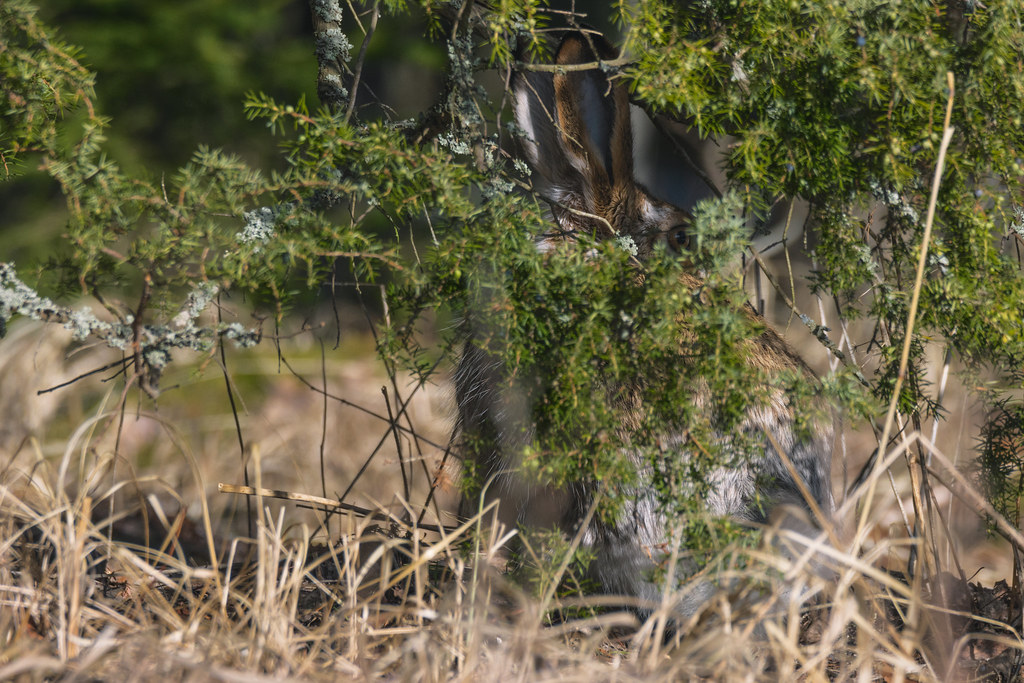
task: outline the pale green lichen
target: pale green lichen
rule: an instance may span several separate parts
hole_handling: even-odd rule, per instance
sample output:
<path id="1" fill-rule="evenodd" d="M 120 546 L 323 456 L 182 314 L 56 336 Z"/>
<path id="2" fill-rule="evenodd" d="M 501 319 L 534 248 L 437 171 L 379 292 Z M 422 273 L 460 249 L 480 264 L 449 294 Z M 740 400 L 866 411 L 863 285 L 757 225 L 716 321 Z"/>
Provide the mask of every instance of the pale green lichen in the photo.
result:
<path id="1" fill-rule="evenodd" d="M 317 33 L 315 37 L 315 51 L 318 62 L 347 62 L 350 58 L 352 46 L 347 37 L 340 29 L 332 27 Z"/>
<path id="2" fill-rule="evenodd" d="M 258 253 L 265 244 L 275 236 L 276 211 L 269 207 L 261 207 L 252 211 L 242 213 L 246 222 L 242 231 L 235 234 L 240 244 L 252 246 L 254 253 Z"/>
<path id="3" fill-rule="evenodd" d="M 180 313 L 176 316 L 172 322 L 177 327 L 187 327 L 207 308 L 219 290 L 216 284 L 207 282 L 200 284 L 196 287 L 187 295 L 185 303 Z"/>
<path id="4" fill-rule="evenodd" d="M 134 317 L 128 314 L 123 321 L 111 322 L 99 320 L 88 306 L 76 309 L 60 305 L 40 295 L 18 278 L 12 264 L 0 263 L 0 320 L 4 324 L 15 315 L 21 315 L 44 322 L 60 324 L 71 332 L 74 340 L 79 341 L 92 337 L 117 350 L 126 351 L 137 347 L 149 376 L 152 387 L 162 371 L 172 359 L 171 352 L 174 348 L 187 349 L 201 352 L 209 350 L 218 336 L 232 340 L 238 347 L 252 347 L 261 340 L 259 331 L 245 329 L 240 323 L 219 324 L 215 327 L 198 327 L 194 322 L 213 300 L 218 290 L 214 283 L 202 283 L 188 294 L 180 312 L 172 322 L 179 330 L 166 325 L 152 324 L 134 326 Z"/>
<path id="5" fill-rule="evenodd" d="M 1014 207 L 1014 218 L 1010 225 L 1010 229 L 1018 235 L 1024 238 L 1024 208 L 1017 206 L 1019 207 Z"/>
<path id="6" fill-rule="evenodd" d="M 313 11 L 320 20 L 327 22 L 340 23 L 343 17 L 341 9 L 337 0 L 313 0 L 312 5 Z"/>
<path id="7" fill-rule="evenodd" d="M 619 247 L 634 257 L 638 255 L 638 248 L 632 237 L 628 235 L 624 235 L 617 237 L 616 242 Z"/>

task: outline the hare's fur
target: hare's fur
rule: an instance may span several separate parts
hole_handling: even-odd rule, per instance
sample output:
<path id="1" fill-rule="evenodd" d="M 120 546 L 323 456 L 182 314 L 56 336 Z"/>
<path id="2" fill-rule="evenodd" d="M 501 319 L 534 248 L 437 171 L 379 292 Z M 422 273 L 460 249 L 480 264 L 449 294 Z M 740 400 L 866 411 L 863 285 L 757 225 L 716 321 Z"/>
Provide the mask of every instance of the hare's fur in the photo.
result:
<path id="1" fill-rule="evenodd" d="M 553 230 L 538 241 L 540 249 L 547 249 L 581 231 L 605 237 L 631 236 L 641 260 L 650 255 L 656 243 L 692 220 L 685 210 L 654 198 L 635 180 L 628 94 L 622 83 L 611 83 L 599 69 L 550 74 L 533 72 L 519 75 L 513 87 L 515 122 L 524 131 L 523 148 L 533 169 L 539 192 L 552 203 Z M 465 447 L 488 499 L 499 499 L 499 516 L 505 523 L 527 527 L 554 527 L 576 534 L 596 493 L 593 485 L 579 484 L 559 489 L 534 483 L 521 476 L 517 455 L 531 438 L 530 407 L 502 371 L 498 361 L 469 342 L 456 373 L 456 390 Z M 742 429 L 765 436 L 763 453 L 742 467 L 714 471 L 712 492 L 705 502 L 709 513 L 761 524 L 783 518 L 782 525 L 813 536 L 820 523 L 809 511 L 828 517 L 834 508 L 830 482 L 833 427 L 830 418 L 819 421 L 809 439 L 797 438 L 791 409 L 782 391 L 773 390 L 767 403 L 749 414 Z M 649 467 L 638 454 L 631 454 L 640 482 L 617 521 L 610 524 L 595 516 L 583 533 L 583 542 L 596 555 L 590 570 L 605 591 L 657 604 L 662 591 L 651 579 L 652 570 L 664 555 L 672 525 L 661 510 L 650 482 Z M 769 328 L 749 343 L 749 366 L 765 373 L 808 370 L 777 333 Z M 570 33 L 562 40 L 555 60 L 561 65 L 581 64 L 615 56 L 598 36 Z M 711 594 L 710 584 L 700 584 L 676 605 L 677 613 L 692 614 Z M 639 425 L 644 406 L 638 400 L 621 408 L 624 429 Z M 682 433 L 663 435 L 667 448 L 686 449 Z M 680 284 L 695 290 L 701 281 L 693 274 Z M 782 449 L 802 483 L 798 483 L 775 447 Z M 463 512 L 468 512 L 479 501 L 465 501 Z M 694 400 L 705 404 L 708 398 L 697 395 Z"/>

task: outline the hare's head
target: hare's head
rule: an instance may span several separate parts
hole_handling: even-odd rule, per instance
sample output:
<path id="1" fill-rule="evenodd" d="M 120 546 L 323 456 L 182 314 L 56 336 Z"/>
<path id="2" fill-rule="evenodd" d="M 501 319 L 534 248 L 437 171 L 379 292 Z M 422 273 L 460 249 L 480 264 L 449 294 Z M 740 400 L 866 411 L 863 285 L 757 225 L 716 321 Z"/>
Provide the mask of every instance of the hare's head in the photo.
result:
<path id="1" fill-rule="evenodd" d="M 657 199 L 635 180 L 633 166 L 633 134 L 626 84 L 610 80 L 596 62 L 615 58 L 614 50 L 598 35 L 570 32 L 562 41 L 556 53 L 556 64 L 567 69 L 554 75 L 533 71 L 518 77 L 513 87 L 516 124 L 524 131 L 523 147 L 533 169 L 539 176 L 538 189 L 550 203 L 558 230 L 542 239 L 542 249 L 582 232 L 602 238 L 631 237 L 640 259 L 647 257 L 659 242 L 680 253 L 686 248 L 691 217 L 685 210 Z"/>

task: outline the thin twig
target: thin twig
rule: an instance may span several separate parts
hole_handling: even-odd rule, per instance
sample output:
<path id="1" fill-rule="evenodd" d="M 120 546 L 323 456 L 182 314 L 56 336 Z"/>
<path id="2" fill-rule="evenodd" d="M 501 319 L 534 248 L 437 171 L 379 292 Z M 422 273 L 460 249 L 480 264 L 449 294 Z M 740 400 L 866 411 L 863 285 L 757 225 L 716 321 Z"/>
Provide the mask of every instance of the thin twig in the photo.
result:
<path id="1" fill-rule="evenodd" d="M 661 135 L 669 140 L 675 151 L 676 156 L 703 181 L 716 198 L 720 199 L 724 196 L 713 180 L 700 165 L 695 162 L 681 143 L 677 140 L 675 135 L 666 126 L 662 118 L 645 102 L 639 104 Z"/>
<path id="2" fill-rule="evenodd" d="M 953 494 L 966 500 L 969 507 L 974 506 L 995 522 L 996 528 L 1002 536 L 1019 550 L 1024 551 L 1024 535 L 989 503 L 984 496 L 977 491 L 947 456 L 933 444 L 918 433 L 917 437 L 939 463 L 943 465 L 955 482 L 960 486 L 957 490 L 950 486 L 946 486 Z M 942 481 L 933 468 L 928 468 L 928 471 Z"/>
<path id="3" fill-rule="evenodd" d="M 83 373 L 71 379 L 56 385 L 43 389 L 37 391 L 37 395 L 41 395 L 61 389 L 89 376 L 102 372 L 120 365 L 123 372 L 129 365 L 134 363 L 134 358 L 122 358 L 97 368 Z"/>
<path id="4" fill-rule="evenodd" d="M 401 477 L 403 486 L 403 496 L 404 500 L 410 500 L 410 490 L 409 473 L 406 472 L 401 441 L 397 425 L 397 421 L 391 408 L 391 402 L 388 394 L 387 387 L 381 387 L 381 391 L 387 412 L 390 425 L 390 432 L 393 434 Z M 397 396 L 396 400 L 401 400 Z"/>
<path id="5" fill-rule="evenodd" d="M 310 389 L 318 393 L 325 393 L 327 397 L 341 404 L 358 410 L 377 419 L 385 422 L 389 422 L 388 418 L 364 406 L 334 394 L 324 391 L 307 380 L 294 369 L 283 355 L 278 358 L 292 374 L 297 379 L 304 384 Z M 422 442 L 439 450 L 444 450 L 446 447 L 422 436 L 417 436 Z M 398 425 L 398 429 L 405 432 L 410 432 L 408 428 Z M 441 362 L 440 360 L 435 363 L 434 370 Z M 400 412 L 404 412 L 404 407 Z"/>
<path id="6" fill-rule="evenodd" d="M 948 95 L 943 137 L 939 150 L 928 207 L 915 279 L 905 330 L 905 334 L 899 368 L 878 447 L 881 451 L 886 448 L 906 375 L 914 328 L 927 259 L 928 251 L 937 203 L 937 198 L 945 162 L 945 158 L 954 130 L 950 124 L 951 119 L 954 94 L 954 78 L 952 72 L 947 72 Z M 862 528 L 866 523 L 871 500 L 874 494 L 876 478 L 871 478 L 865 504 L 862 509 L 858 527 Z M 920 490 L 915 486 L 915 512 L 919 517 L 922 512 L 919 504 Z M 876 462 L 876 466 L 883 459 L 879 458 Z"/>
<path id="7" fill-rule="evenodd" d="M 618 68 L 629 64 L 633 61 L 625 56 L 608 60 L 601 60 L 583 63 L 563 64 L 542 64 L 527 62 L 515 62 L 516 70 L 559 74 L 593 70 L 603 70 L 607 68 Z"/>
<path id="8" fill-rule="evenodd" d="M 827 335 L 827 328 L 814 322 L 811 318 L 801 311 L 771 275 L 766 264 L 754 247 L 748 244 L 748 250 L 772 286 L 786 304 L 808 329 L 817 340 L 821 343 L 839 360 L 845 364 L 850 365 L 845 355 L 833 341 Z M 866 386 L 870 386 L 857 367 L 852 366 L 859 381 Z"/>
<path id="9" fill-rule="evenodd" d="M 321 420 L 321 438 L 319 448 L 319 458 L 322 495 L 326 498 L 327 494 L 326 489 L 326 475 L 325 466 L 326 458 L 325 454 L 327 429 L 328 405 L 327 395 L 328 391 L 325 351 L 323 340 L 318 339 L 321 353 L 321 377 L 323 384 L 322 419 Z"/>
<path id="10" fill-rule="evenodd" d="M 353 72 L 353 79 L 349 95 L 348 102 L 343 121 L 343 123 L 348 123 L 354 110 L 361 78 L 361 74 L 364 66 L 368 47 L 376 28 L 379 16 L 379 0 L 374 2 L 369 27 L 364 36 Z"/>
<path id="11" fill-rule="evenodd" d="M 259 488 L 223 483 L 218 483 L 218 492 L 294 501 L 310 506 L 315 506 L 330 510 L 351 512 L 366 518 L 383 517 L 401 527 L 417 529 L 438 533 L 455 531 L 455 527 L 448 527 L 441 525 L 417 524 L 413 527 L 407 522 L 382 509 L 373 510 L 333 499 L 306 494 L 273 489 Z"/>
<path id="12" fill-rule="evenodd" d="M 222 337 L 219 337 L 218 342 L 220 354 L 220 364 L 225 383 L 226 390 L 233 419 L 240 452 L 240 456 L 243 469 L 243 477 L 246 485 L 250 484 L 248 465 L 246 458 L 245 445 L 231 382 L 227 367 L 225 345 Z M 248 534 L 250 538 L 254 538 L 254 530 L 251 499 L 246 499 Z M 221 313 L 222 309 L 219 303 L 220 295 L 218 295 L 218 323 L 222 322 Z"/>

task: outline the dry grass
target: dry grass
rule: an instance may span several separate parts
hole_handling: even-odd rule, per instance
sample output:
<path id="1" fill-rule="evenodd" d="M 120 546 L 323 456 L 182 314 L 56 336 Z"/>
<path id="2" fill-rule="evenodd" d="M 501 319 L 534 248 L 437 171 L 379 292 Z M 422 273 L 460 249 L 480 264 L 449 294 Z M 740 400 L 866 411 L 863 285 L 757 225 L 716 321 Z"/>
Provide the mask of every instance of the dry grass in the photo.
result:
<path id="1" fill-rule="evenodd" d="M 552 583 L 524 589 L 501 571 L 507 530 L 491 526 L 489 510 L 461 524 L 451 516 L 457 472 L 442 462 L 453 412 L 445 390 L 393 382 L 374 364 L 367 339 L 356 333 L 337 351 L 292 343 L 283 352 L 297 378 L 268 350 L 228 356 L 251 486 L 338 498 L 379 444 L 379 450 L 344 502 L 373 512 L 330 515 L 271 497 L 252 497 L 252 536 L 243 496 L 215 493 L 218 483 L 243 483 L 242 449 L 218 364 L 201 358 L 166 378 L 158 407 L 130 396 L 122 413 L 118 383 L 89 378 L 57 392 L 35 393 L 111 361 L 106 350 L 72 348 L 61 332 L 22 324 L 0 346 L 0 409 L 5 417 L 0 429 L 0 680 L 92 679 L 97 680 L 621 680 L 945 680 L 996 671 L 1008 675 L 1021 650 L 1019 602 L 1012 594 L 969 589 L 958 578 L 1009 554 L 1004 547 L 964 545 L 962 516 L 980 504 L 928 439 L 910 433 L 875 472 L 872 499 L 847 500 L 838 518 L 853 520 L 813 554 L 827 557 L 835 575 L 824 581 L 808 568 L 810 553 L 792 559 L 763 549 L 739 550 L 726 562 L 722 584 L 735 587 L 688 624 L 668 621 L 669 594 L 645 624 L 600 596 L 559 599 Z M 909 541 L 909 482 L 897 466 L 911 448 L 932 456 L 934 505 L 919 540 Z M 914 543 L 921 569 L 910 583 L 884 570 L 904 567 Z M 386 415 L 408 401 L 397 437 Z M 952 513 L 953 491 L 969 503 Z M 439 481 L 430 506 L 423 507 L 433 480 Z M 784 584 L 801 600 L 782 600 Z M 303 382 L 322 388 L 326 380 L 329 400 Z"/>

